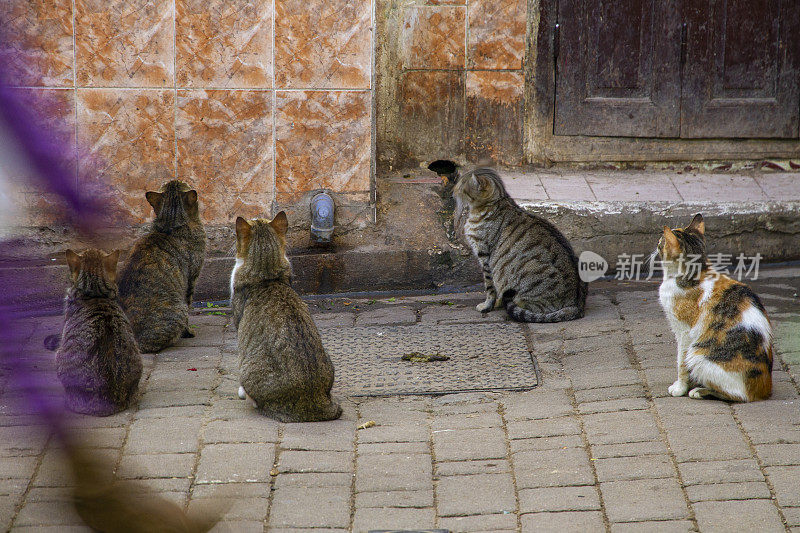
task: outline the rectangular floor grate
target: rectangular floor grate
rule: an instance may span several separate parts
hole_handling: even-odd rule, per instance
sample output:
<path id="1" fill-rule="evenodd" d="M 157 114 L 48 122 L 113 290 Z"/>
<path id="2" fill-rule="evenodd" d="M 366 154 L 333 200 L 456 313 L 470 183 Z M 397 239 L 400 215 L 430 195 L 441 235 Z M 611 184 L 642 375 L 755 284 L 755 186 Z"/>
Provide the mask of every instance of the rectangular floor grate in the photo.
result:
<path id="1" fill-rule="evenodd" d="M 529 390 L 538 384 L 533 360 L 519 324 L 464 324 L 447 326 L 442 325 L 380 326 L 345 328 L 319 328 L 323 343 L 335 366 L 336 376 L 333 392 L 347 396 L 382 396 L 412 394 L 425 394 L 501 390 Z M 402 356 L 413 352 L 449 356 L 450 360 L 421 363 L 400 360 Z"/>

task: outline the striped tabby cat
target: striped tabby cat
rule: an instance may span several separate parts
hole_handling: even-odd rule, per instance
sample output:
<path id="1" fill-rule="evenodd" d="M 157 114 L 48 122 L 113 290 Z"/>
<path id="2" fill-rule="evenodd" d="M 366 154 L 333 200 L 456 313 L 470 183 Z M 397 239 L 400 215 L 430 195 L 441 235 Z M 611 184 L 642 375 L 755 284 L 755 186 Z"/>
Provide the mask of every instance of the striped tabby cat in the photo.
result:
<path id="1" fill-rule="evenodd" d="M 705 227 L 702 216 L 698 213 L 687 228 L 673 229 L 665 226 L 656 252 L 661 256 L 664 278 L 659 289 L 660 301 L 677 341 L 678 378 L 669 388 L 670 395 L 677 396 L 687 395 L 696 399 L 711 396 L 730 401 L 749 401 L 766 399 L 771 395 L 772 385 L 771 374 L 773 362 L 772 331 L 766 312 L 759 298 L 744 284 L 714 270 L 707 262 L 704 234 Z M 690 256 L 695 256 L 699 269 L 688 268 Z"/>
<path id="2" fill-rule="evenodd" d="M 510 198 L 498 174 L 492 169 L 478 168 L 460 177 L 453 190 L 458 216 L 465 207 L 468 211 L 463 222 L 463 233 L 483 269 L 486 300 L 477 306 L 477 311 L 484 312 L 503 306 L 514 320 L 529 322 L 561 322 L 583 317 L 588 286 L 579 277 L 576 257 L 567 239 L 548 221 L 524 211 Z"/>
<path id="3" fill-rule="evenodd" d="M 330 394 L 334 379 L 334 368 L 323 346 L 317 329 L 306 305 L 290 285 L 291 266 L 286 255 L 286 234 L 288 223 L 286 214 L 282 211 L 271 221 L 257 219 L 248 221 L 241 217 L 236 219 L 236 263 L 231 275 L 231 298 L 234 324 L 237 329 L 240 370 L 239 397 L 251 399 L 262 414 L 284 422 L 324 421 L 338 418 L 342 411 Z"/>

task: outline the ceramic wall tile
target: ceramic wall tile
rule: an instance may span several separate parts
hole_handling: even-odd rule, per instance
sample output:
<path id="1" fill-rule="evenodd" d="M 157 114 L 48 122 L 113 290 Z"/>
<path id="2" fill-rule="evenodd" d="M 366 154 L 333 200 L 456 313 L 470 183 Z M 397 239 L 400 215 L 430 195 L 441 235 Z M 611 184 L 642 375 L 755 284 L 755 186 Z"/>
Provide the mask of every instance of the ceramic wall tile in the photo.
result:
<path id="1" fill-rule="evenodd" d="M 409 6 L 404 9 L 400 40 L 400 56 L 402 67 L 412 69 L 452 69 L 465 68 L 465 24 L 466 8 L 458 6 Z"/>
<path id="2" fill-rule="evenodd" d="M 466 77 L 466 152 L 468 159 L 478 160 L 487 158 L 496 163 L 517 164 L 522 162 L 522 127 L 524 76 L 520 71 L 469 71 Z"/>
<path id="3" fill-rule="evenodd" d="M 468 67 L 479 69 L 522 69 L 525 45 L 527 4 L 525 0 L 471 0 L 469 7 L 469 24 Z"/>

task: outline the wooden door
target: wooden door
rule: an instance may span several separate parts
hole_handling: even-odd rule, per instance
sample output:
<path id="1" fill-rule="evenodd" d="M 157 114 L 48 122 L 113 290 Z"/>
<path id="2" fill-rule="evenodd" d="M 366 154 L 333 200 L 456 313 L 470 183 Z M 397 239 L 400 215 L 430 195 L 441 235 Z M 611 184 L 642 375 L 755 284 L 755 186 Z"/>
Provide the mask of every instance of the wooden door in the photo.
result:
<path id="1" fill-rule="evenodd" d="M 678 137 L 680 130 L 680 20 L 675 0 L 560 0 L 558 12 L 559 37 L 557 41 L 556 106 L 554 132 L 560 135 Z"/>
<path id="2" fill-rule="evenodd" d="M 797 138 L 800 108 L 800 0 L 684 0 L 684 15 L 687 26 L 686 58 L 682 88 L 681 137 L 692 138 L 724 137 L 729 138 Z"/>

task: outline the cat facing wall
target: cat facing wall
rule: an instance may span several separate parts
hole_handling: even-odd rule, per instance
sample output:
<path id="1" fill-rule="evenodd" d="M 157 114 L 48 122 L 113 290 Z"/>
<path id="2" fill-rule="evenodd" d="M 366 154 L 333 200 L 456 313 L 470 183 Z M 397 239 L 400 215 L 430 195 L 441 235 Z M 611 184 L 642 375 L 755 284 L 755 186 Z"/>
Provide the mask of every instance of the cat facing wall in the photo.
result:
<path id="1" fill-rule="evenodd" d="M 150 232 L 136 242 L 127 261 L 121 270 L 119 278 L 119 293 L 124 308 L 129 317 L 141 351 L 146 353 L 157 352 L 171 345 L 180 337 L 194 337 L 188 327 L 188 315 L 196 280 L 204 263 L 206 235 L 199 216 L 199 205 L 197 192 L 181 181 L 173 180 L 164 184 L 158 192 L 149 191 L 144 195 L 156 214 Z"/>
<path id="2" fill-rule="evenodd" d="M 583 318 L 588 285 L 579 278 L 577 258 L 567 239 L 550 223 L 521 209 L 507 193 L 500 177 L 493 169 L 479 168 L 461 175 L 453 190 L 457 214 L 466 208 L 466 217 L 457 222 L 482 267 L 486 298 L 476 309 L 482 313 L 504 306 L 513 320 L 529 322 L 559 322 Z"/>
<path id="3" fill-rule="evenodd" d="M 142 371 L 141 356 L 130 324 L 119 303 L 115 279 L 119 251 L 106 254 L 94 248 L 79 254 L 67 249 L 66 260 L 69 267 L 71 284 L 65 300 L 65 318 L 60 344 L 56 352 L 57 374 L 65 389 L 67 406 L 71 411 L 99 416 L 107 416 L 128 408 L 137 390 Z"/>
<path id="4" fill-rule="evenodd" d="M 677 341 L 677 357 L 678 377 L 668 390 L 674 396 L 688 395 L 696 399 L 712 397 L 730 401 L 750 401 L 767 399 L 771 395 L 772 385 L 771 374 L 773 363 L 772 329 L 764 307 L 757 295 L 744 284 L 714 270 L 707 261 L 705 241 L 705 223 L 699 213 L 687 227 L 671 229 L 665 225 L 656 251 L 662 261 L 664 277 L 659 289 L 660 301 Z M 700 267 L 699 272 L 685 267 L 690 256 L 695 256 Z"/>

